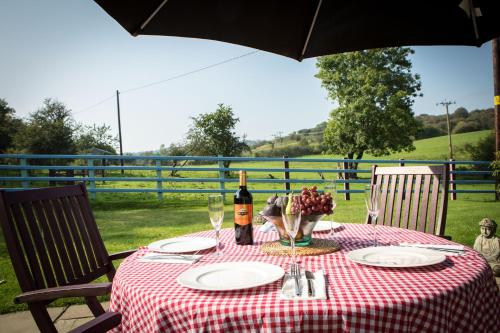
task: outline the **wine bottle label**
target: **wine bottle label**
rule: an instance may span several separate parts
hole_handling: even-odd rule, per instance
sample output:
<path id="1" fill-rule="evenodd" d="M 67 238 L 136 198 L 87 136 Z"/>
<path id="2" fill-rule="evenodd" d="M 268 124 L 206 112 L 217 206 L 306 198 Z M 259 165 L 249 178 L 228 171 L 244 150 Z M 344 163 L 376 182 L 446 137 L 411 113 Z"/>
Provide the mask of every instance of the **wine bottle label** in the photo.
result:
<path id="1" fill-rule="evenodd" d="M 253 205 L 251 204 L 235 204 L 234 207 L 234 222 L 237 224 L 242 225 L 246 225 L 252 223 L 253 213 Z"/>

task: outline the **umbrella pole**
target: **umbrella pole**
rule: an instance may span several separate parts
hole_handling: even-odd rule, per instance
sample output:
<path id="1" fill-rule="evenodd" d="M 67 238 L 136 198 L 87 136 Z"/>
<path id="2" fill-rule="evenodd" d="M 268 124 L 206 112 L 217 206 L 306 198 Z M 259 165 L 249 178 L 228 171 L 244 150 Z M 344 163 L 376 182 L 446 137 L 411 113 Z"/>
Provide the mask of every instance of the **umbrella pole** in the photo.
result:
<path id="1" fill-rule="evenodd" d="M 492 40 L 492 47 L 493 69 L 494 93 L 494 103 L 495 121 L 495 125 L 496 147 L 497 158 L 500 158 L 500 44 L 500 38 L 496 38 Z"/>

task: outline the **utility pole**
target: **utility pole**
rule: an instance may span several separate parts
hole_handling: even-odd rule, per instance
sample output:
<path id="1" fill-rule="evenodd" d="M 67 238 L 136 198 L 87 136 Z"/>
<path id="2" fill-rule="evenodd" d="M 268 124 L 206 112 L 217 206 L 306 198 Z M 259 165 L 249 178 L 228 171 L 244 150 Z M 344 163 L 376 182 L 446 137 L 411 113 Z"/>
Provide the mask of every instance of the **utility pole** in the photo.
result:
<path id="1" fill-rule="evenodd" d="M 441 105 L 445 106 L 446 112 L 447 126 L 449 142 L 449 147 L 450 159 L 453 159 L 453 151 L 451 135 L 451 127 L 450 123 L 448 106 L 454 104 L 455 104 L 455 102 L 445 100 L 445 101 L 438 103 L 435 104 L 437 105 Z"/>
<path id="2" fill-rule="evenodd" d="M 494 99 L 495 121 L 496 145 L 496 150 L 497 158 L 500 158 L 500 38 L 496 38 L 492 40 L 493 77 L 494 87 Z"/>
<path id="3" fill-rule="evenodd" d="M 116 89 L 117 106 L 118 122 L 119 138 L 120 152 L 120 156 L 123 156 L 122 142 L 121 127 L 120 107 L 119 95 L 119 91 L 117 90 Z M 124 164 L 124 163 L 123 159 L 120 160 L 121 166 L 121 173 L 123 176 L 124 172 L 124 168 L 123 170 Z"/>

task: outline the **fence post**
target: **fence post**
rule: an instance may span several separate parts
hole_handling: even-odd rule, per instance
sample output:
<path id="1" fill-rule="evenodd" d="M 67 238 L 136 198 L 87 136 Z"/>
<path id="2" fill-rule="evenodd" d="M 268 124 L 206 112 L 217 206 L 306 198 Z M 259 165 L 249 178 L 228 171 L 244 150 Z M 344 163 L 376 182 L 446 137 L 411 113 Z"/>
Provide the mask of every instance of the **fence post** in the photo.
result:
<path id="1" fill-rule="evenodd" d="M 456 165 L 452 162 L 456 161 L 454 159 L 450 159 L 449 167 L 449 176 L 450 186 L 449 184 L 450 191 L 455 191 L 456 189 L 456 183 L 454 182 L 456 178 L 456 176 L 453 172 L 455 171 L 456 167 Z M 456 200 L 457 194 L 456 196 L 456 192 L 452 192 L 451 195 L 451 200 Z"/>
<path id="2" fill-rule="evenodd" d="M 25 181 L 25 180 L 21 182 L 23 189 L 27 189 L 31 186 L 30 185 L 29 181 Z M 27 166 L 28 166 L 28 162 L 26 158 L 21 158 L 20 161 L 20 165 L 24 167 Z M 28 170 L 26 169 L 21 169 L 20 174 L 21 172 L 21 177 L 28 177 Z"/>
<path id="3" fill-rule="evenodd" d="M 161 160 L 156 160 L 156 167 L 157 183 L 157 191 L 158 189 L 157 196 L 158 200 L 163 200 L 163 192 L 161 191 L 162 189 L 162 183 L 161 179 L 162 177 Z"/>
<path id="4" fill-rule="evenodd" d="M 89 181 L 89 186 L 91 190 L 90 193 L 91 198 L 95 199 L 96 197 L 95 189 L 95 179 L 94 181 L 95 176 L 95 172 L 93 168 L 94 166 L 94 160 L 92 159 L 88 159 L 87 162 L 88 168 L 88 177 L 93 179 Z"/>
<path id="5" fill-rule="evenodd" d="M 344 192 L 345 190 L 344 196 L 345 200 L 350 200 L 350 195 L 349 191 L 350 187 L 349 180 L 349 172 L 344 171 L 348 169 L 349 169 L 349 163 L 345 161 L 344 161 L 343 163 L 344 175 Z M 344 158 L 344 160 L 345 160 L 348 158 Z"/>
<path id="6" fill-rule="evenodd" d="M 283 157 L 284 161 L 284 167 L 285 169 L 289 169 L 289 161 L 285 159 L 288 158 L 288 155 L 284 155 Z M 288 180 L 290 179 L 290 175 L 289 171 L 284 171 L 284 180 Z M 285 187 L 285 191 L 286 190 L 288 194 L 290 190 L 290 184 L 288 181 L 284 183 Z"/>
<path id="7" fill-rule="evenodd" d="M 219 171 L 220 187 L 221 193 L 223 197 L 224 202 L 226 198 L 225 191 L 225 171 L 221 170 L 224 168 L 224 160 L 222 159 L 223 157 L 222 155 L 218 155 L 218 163 Z"/>
<path id="8" fill-rule="evenodd" d="M 404 163 L 405 159 L 400 158 L 399 160 L 399 164 L 401 167 L 405 166 L 405 161 Z"/>

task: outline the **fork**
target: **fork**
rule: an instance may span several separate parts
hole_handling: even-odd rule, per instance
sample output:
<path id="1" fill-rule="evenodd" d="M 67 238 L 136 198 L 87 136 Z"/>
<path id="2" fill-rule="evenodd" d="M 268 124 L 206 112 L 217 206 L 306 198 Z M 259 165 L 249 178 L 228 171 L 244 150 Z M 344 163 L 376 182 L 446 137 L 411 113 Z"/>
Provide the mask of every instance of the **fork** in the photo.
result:
<path id="1" fill-rule="evenodd" d="M 296 296 L 301 296 L 301 283 L 300 276 L 301 276 L 299 264 L 294 263 L 290 265 L 290 275 L 294 278 L 295 282 L 295 292 Z"/>

